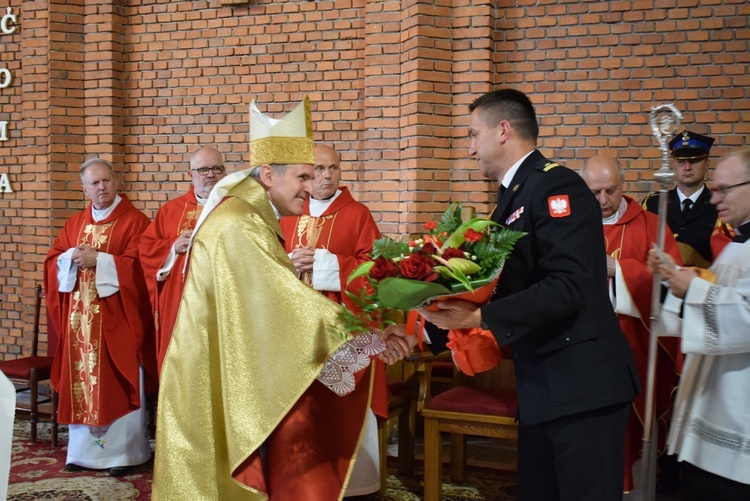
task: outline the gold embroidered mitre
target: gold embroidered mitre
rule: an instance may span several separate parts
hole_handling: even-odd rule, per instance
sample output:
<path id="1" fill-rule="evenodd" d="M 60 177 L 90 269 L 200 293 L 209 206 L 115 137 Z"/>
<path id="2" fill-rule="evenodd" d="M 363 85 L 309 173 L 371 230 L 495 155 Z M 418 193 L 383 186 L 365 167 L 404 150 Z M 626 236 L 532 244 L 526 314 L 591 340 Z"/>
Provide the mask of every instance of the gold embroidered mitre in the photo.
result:
<path id="1" fill-rule="evenodd" d="M 266 164 L 314 164 L 312 121 L 309 97 L 305 96 L 304 100 L 293 110 L 282 119 L 273 119 L 261 113 L 253 100 L 250 105 L 249 127 L 250 131 L 250 168 Z"/>

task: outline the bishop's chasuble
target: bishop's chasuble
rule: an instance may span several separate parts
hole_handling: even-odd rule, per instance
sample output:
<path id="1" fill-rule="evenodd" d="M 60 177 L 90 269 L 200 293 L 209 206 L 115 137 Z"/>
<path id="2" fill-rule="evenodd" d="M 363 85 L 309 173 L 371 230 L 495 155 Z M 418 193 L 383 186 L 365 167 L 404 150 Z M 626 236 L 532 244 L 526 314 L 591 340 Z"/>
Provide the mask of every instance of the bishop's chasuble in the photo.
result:
<path id="1" fill-rule="evenodd" d="M 231 189 L 196 232 L 189 260 L 188 274 L 173 334 L 162 368 L 153 491 L 154 499 L 235 499 L 290 501 L 328 501 L 339 499 L 347 483 L 369 401 L 368 390 L 341 398 L 315 380 L 330 354 L 345 342 L 342 336 L 333 329 L 340 306 L 300 282 L 281 242 L 281 229 L 264 188 L 249 176 Z"/>
<path id="2" fill-rule="evenodd" d="M 105 426 L 122 416 L 141 407 L 139 387 L 139 366 L 143 366 L 147 392 L 155 390 L 156 372 L 152 321 L 142 270 L 137 259 L 139 238 L 149 223 L 149 219 L 134 207 L 125 195 L 109 217 L 99 222 L 93 221 L 91 204 L 67 221 L 46 257 L 44 278 L 48 320 L 59 334 L 59 342 L 52 369 L 51 380 L 59 395 L 58 422 L 96 426 Z M 119 291 L 105 298 L 99 297 L 96 286 L 96 269 L 79 268 L 74 289 L 67 293 L 60 293 L 57 272 L 57 257 L 77 245 L 88 245 L 113 256 L 119 284 Z"/>
<path id="3" fill-rule="evenodd" d="M 183 270 L 185 261 L 185 254 L 174 254 L 174 258 L 167 270 L 160 273 L 171 254 L 174 242 L 181 235 L 194 229 L 203 207 L 198 204 L 192 184 L 187 193 L 163 205 L 157 213 L 153 221 L 142 235 L 139 248 L 140 258 L 147 284 L 154 318 L 157 360 L 160 371 L 176 318 L 184 284 Z"/>
<path id="4" fill-rule="evenodd" d="M 658 218 L 655 214 L 645 211 L 631 198 L 623 196 L 627 203 L 627 209 L 616 223 L 604 225 L 606 252 L 618 261 L 615 279 L 615 307 L 620 325 L 632 349 L 642 388 L 646 388 L 648 354 L 650 335 L 650 318 L 653 278 L 646 266 L 649 251 L 657 240 Z M 660 338 L 655 389 L 655 403 L 660 449 L 663 449 L 670 417 L 671 399 L 679 380 L 677 364 L 678 344 L 669 338 Z M 629 422 L 627 433 L 625 491 L 633 490 L 632 465 L 639 458 L 642 447 L 643 427 L 645 412 L 645 393 L 634 399 L 634 412 Z M 679 249 L 673 236 L 667 230 L 665 240 L 665 252 L 674 258 L 676 263 L 681 264 Z"/>

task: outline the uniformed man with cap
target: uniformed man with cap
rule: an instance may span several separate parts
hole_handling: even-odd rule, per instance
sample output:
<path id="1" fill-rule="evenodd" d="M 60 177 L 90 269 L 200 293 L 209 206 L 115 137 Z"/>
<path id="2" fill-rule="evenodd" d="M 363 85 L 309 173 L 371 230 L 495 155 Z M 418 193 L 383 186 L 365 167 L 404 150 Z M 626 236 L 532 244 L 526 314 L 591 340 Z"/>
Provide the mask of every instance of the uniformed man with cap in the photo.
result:
<path id="1" fill-rule="evenodd" d="M 716 207 L 710 202 L 711 192 L 705 183 L 705 178 L 708 168 L 708 159 L 711 147 L 715 140 L 711 137 L 685 130 L 673 138 L 669 144 L 672 160 L 672 167 L 675 173 L 676 187 L 668 192 L 667 223 L 677 241 L 684 266 L 695 266 L 707 269 L 721 251 L 732 239 L 731 229 L 719 220 Z M 679 489 L 679 467 L 674 456 L 663 455 L 659 460 L 660 475 L 656 487 L 659 494 L 671 494 Z M 642 206 L 650 212 L 658 213 L 658 193 L 652 193 L 644 199 Z"/>
<path id="2" fill-rule="evenodd" d="M 696 133 L 685 129 L 673 138 L 669 144 L 677 186 L 668 192 L 667 222 L 679 245 L 682 258 L 685 265 L 707 268 L 725 245 L 731 241 L 731 230 L 719 221 L 716 208 L 710 201 L 711 193 L 704 181 L 708 167 L 708 158 L 714 138 Z M 658 213 L 658 197 L 655 192 L 645 197 L 642 206 L 651 212 Z"/>

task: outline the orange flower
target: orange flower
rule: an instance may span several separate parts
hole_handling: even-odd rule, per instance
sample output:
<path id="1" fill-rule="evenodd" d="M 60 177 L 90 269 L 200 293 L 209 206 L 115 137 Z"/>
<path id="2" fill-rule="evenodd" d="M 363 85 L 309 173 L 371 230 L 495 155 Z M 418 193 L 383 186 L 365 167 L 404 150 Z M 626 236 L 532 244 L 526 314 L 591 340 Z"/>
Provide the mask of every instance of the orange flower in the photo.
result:
<path id="1" fill-rule="evenodd" d="M 471 228 L 470 228 L 465 231 L 463 235 L 466 241 L 469 242 L 477 242 L 481 240 L 482 238 L 482 233 L 478 232 L 475 230 Z"/>

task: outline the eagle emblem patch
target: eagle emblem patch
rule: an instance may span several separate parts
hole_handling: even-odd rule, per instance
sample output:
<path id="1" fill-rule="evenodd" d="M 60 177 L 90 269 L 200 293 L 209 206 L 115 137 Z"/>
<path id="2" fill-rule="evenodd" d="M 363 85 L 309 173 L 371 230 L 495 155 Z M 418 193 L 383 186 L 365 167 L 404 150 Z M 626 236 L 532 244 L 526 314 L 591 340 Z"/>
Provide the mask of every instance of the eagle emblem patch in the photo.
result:
<path id="1" fill-rule="evenodd" d="M 548 198 L 548 204 L 550 216 L 554 218 L 560 218 L 568 216 L 571 214 L 569 199 L 567 195 L 556 195 Z"/>

